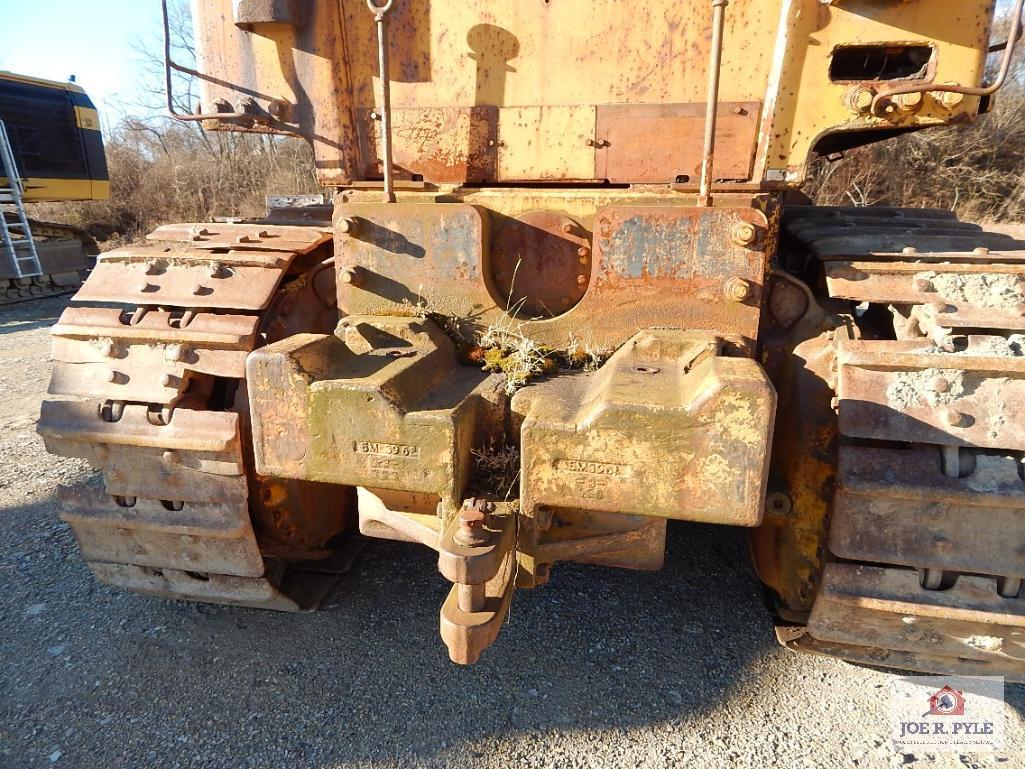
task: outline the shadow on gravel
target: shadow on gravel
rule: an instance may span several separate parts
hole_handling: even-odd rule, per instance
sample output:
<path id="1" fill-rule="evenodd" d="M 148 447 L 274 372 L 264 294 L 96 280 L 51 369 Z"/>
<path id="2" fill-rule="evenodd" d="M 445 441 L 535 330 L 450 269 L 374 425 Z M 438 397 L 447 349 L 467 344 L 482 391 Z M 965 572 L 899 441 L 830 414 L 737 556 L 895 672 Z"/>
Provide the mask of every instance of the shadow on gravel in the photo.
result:
<path id="1" fill-rule="evenodd" d="M 64 308 L 69 304 L 71 294 L 60 296 L 29 300 L 11 304 L 0 305 L 0 335 L 30 330 L 38 328 L 51 326 L 56 322 Z"/>
<path id="2" fill-rule="evenodd" d="M 730 696 L 751 661 L 776 643 L 749 562 L 743 530 L 692 524 L 670 524 L 666 569 L 647 573 L 557 564 L 549 586 L 517 594 L 500 638 L 475 667 L 451 664 L 438 634 L 438 612 L 447 589 L 431 551 L 417 546 L 377 541 L 367 549 L 322 612 L 294 615 L 148 599 L 98 586 L 78 560 L 70 533 L 48 509 L 25 509 L 51 531 L 32 554 L 8 538 L 0 569 L 18 572 L 5 615 L 16 622 L 0 638 L 10 681 L 0 703 L 9 738 L 26 740 L 45 756 L 52 741 L 75 766 L 136 766 L 150 758 L 175 756 L 182 766 L 207 765 L 190 756 L 231 757 L 233 767 L 276 765 L 269 756 L 292 756 L 289 766 L 328 767 L 341 762 L 396 758 L 430 760 L 448 748 L 472 752 L 503 733 L 625 727 L 678 719 Z M 0 523 L 9 538 L 8 523 L 24 511 L 7 509 Z M 39 616 L 23 616 L 26 606 L 47 604 Z"/>

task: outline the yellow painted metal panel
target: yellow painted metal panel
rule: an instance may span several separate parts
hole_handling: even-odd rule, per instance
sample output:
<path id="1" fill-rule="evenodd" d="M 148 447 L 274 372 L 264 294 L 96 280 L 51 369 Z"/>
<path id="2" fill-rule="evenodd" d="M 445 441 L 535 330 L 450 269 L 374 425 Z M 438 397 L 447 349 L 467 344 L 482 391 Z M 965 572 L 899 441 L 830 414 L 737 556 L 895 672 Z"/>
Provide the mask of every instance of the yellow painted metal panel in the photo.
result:
<path id="1" fill-rule="evenodd" d="M 537 179 L 554 180 L 586 180 L 594 178 L 595 160 L 594 140 L 596 120 L 596 108 L 589 106 L 546 107 L 534 106 L 505 108 L 499 111 L 498 150 L 498 176 L 505 181 Z M 587 140 L 593 141 L 588 147 Z"/>

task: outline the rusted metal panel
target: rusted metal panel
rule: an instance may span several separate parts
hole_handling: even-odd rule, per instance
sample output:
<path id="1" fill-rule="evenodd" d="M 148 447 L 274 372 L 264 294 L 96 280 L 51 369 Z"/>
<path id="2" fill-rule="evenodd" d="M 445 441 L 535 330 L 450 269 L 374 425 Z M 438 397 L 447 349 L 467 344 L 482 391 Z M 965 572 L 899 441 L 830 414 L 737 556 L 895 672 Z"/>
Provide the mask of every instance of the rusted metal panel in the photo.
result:
<path id="1" fill-rule="evenodd" d="M 1025 359 L 1015 341 L 999 337 L 970 336 L 964 349 L 948 352 L 928 341 L 867 341 L 843 340 L 839 346 L 839 421 L 841 433 L 852 437 L 1025 450 L 1025 420 L 1020 412 L 1025 401 Z"/>
<path id="2" fill-rule="evenodd" d="M 916 571 L 834 563 L 827 565 L 822 585 L 808 623 L 808 633 L 819 641 L 895 650 L 906 653 L 969 659 L 1011 665 L 1021 673 L 1025 647 L 1025 599 L 1001 597 L 997 592 L 995 579 L 985 577 L 961 575 L 949 590 L 926 590 L 920 587 Z"/>
<path id="3" fill-rule="evenodd" d="M 624 105 L 616 104 L 598 106 L 596 117 L 595 176 L 613 182 L 697 182 L 702 164 L 705 114 L 705 103 L 684 104 Z M 746 181 L 751 175 L 761 109 L 760 102 L 720 102 L 717 113 L 715 178 Z"/>
<path id="4" fill-rule="evenodd" d="M 575 275 L 562 270 L 545 292 L 564 289 L 553 309 L 530 316 L 512 306 L 508 293 L 501 289 L 515 280 L 500 237 L 511 216 L 486 215 L 486 209 L 459 203 L 381 205 L 363 203 L 338 205 L 337 267 L 345 273 L 338 282 L 339 306 L 354 314 L 407 314 L 415 309 L 459 319 L 458 328 L 472 332 L 507 325 L 515 314 L 517 331 L 541 344 L 560 347 L 583 335 L 594 348 L 614 348 L 642 329 L 656 327 L 712 329 L 752 342 L 757 334 L 768 249 L 773 248 L 765 214 L 753 208 L 720 207 L 704 209 L 665 205 L 608 205 L 581 217 L 552 213 L 571 231 L 561 233 L 580 250 L 590 241 L 591 252 L 577 257 L 587 261 Z M 541 268 L 545 254 L 533 254 L 530 258 Z M 561 244 L 558 233 L 549 232 L 551 243 Z M 744 245 L 737 241 L 739 234 L 754 238 Z M 581 286 L 587 289 L 577 302 Z"/>
<path id="5" fill-rule="evenodd" d="M 829 540 L 831 551 L 844 559 L 1010 577 L 1025 577 L 1025 556 L 1020 545 L 1025 539 L 1025 484 L 1018 472 L 1019 461 L 1014 456 L 976 455 L 974 469 L 963 479 L 943 475 L 939 448 L 897 449 L 847 446 L 840 448 L 837 491 Z"/>
<path id="6" fill-rule="evenodd" d="M 551 181 L 589 180 L 602 178 L 595 166 L 596 107 L 587 105 L 506 107 L 499 110 L 497 179 L 504 181 L 534 180 Z"/>
<path id="7" fill-rule="evenodd" d="M 121 506 L 110 496 L 98 490 L 83 487 L 71 488 L 64 487 L 58 492 L 62 508 L 61 517 L 71 525 L 85 560 L 139 565 L 155 568 L 179 568 L 186 563 L 191 571 L 254 577 L 263 576 L 263 561 L 256 543 L 245 505 L 186 503 L 176 511 L 156 500 L 131 499 L 132 506 Z"/>
<path id="8" fill-rule="evenodd" d="M 412 179 L 415 175 L 434 182 L 479 182 L 497 179 L 497 108 L 482 106 L 464 107 L 435 107 L 392 109 L 393 159 L 397 178 Z M 379 147 L 380 137 L 379 113 L 373 110 L 361 110 L 358 114 L 357 126 L 366 164 L 364 174 L 369 177 L 378 177 L 383 173 Z"/>
<path id="9" fill-rule="evenodd" d="M 775 410 L 775 394 L 759 364 L 749 359 L 719 357 L 719 344 L 713 336 L 685 332 L 649 331 L 634 337 L 594 374 L 554 380 L 526 388 L 513 397 L 512 410 L 524 418 L 520 439 L 522 456 L 521 505 L 528 512 L 544 505 L 747 526 L 757 525 L 762 519 L 768 455 Z"/>
<path id="10" fill-rule="evenodd" d="M 571 218 L 553 211 L 532 211 L 506 221 L 496 236 L 490 254 L 490 275 L 497 295 L 511 313 L 521 317 L 554 317 L 565 313 L 583 298 L 590 282 L 592 265 L 590 241 L 586 232 Z"/>

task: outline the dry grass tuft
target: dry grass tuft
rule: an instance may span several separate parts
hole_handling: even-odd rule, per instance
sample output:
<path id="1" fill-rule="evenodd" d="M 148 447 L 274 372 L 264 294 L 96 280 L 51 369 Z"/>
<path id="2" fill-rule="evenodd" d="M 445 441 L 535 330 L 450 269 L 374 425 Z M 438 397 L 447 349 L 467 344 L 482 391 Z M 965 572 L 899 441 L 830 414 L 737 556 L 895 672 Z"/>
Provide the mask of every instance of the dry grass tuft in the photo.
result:
<path id="1" fill-rule="evenodd" d="M 507 444 L 497 444 L 492 439 L 485 447 L 470 450 L 474 461 L 474 481 L 481 486 L 481 491 L 490 492 L 505 500 L 517 496 L 517 486 L 520 474 L 520 452 L 518 447 Z"/>

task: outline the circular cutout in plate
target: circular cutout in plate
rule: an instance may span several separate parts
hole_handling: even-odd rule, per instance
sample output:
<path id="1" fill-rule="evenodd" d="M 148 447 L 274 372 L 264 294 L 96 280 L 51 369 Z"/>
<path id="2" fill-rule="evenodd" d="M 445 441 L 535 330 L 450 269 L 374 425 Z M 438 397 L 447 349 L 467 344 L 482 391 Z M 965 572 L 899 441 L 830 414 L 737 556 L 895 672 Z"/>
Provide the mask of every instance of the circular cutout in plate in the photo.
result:
<path id="1" fill-rule="evenodd" d="M 568 311 L 583 298 L 590 282 L 592 270 L 592 255 L 588 233 L 581 225 L 565 215 L 550 211 L 537 210 L 525 213 L 506 222 L 497 235 L 490 254 L 490 273 L 498 304 L 511 314 L 519 317 L 536 319 L 556 317 Z"/>

